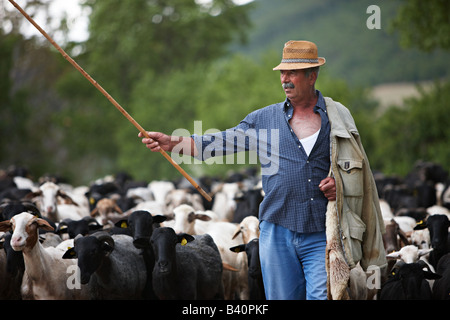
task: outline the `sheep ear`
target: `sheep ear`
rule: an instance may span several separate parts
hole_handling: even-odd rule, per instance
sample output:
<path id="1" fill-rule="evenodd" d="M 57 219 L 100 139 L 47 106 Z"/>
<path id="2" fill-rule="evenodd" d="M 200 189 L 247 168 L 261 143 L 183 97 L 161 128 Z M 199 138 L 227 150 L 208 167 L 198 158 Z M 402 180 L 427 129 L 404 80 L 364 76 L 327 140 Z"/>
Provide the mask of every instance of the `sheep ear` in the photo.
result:
<path id="1" fill-rule="evenodd" d="M 153 223 L 159 223 L 163 222 L 167 220 L 167 217 L 162 215 L 154 215 L 156 216 L 152 216 L 153 220 Z"/>
<path id="2" fill-rule="evenodd" d="M 103 242 L 102 245 L 101 249 L 102 249 L 105 255 L 105 256 L 109 256 L 111 254 L 114 249 L 114 247 L 113 247 L 109 244 L 105 242 Z"/>
<path id="3" fill-rule="evenodd" d="M 391 259 L 396 259 L 400 258 L 400 253 L 398 251 L 394 251 L 394 252 L 389 253 L 391 254 L 386 255 L 386 258 Z"/>
<path id="4" fill-rule="evenodd" d="M 232 237 L 232 241 L 233 240 L 241 233 L 241 229 L 240 225 L 237 225 L 237 227 Z"/>
<path id="5" fill-rule="evenodd" d="M 125 229 L 128 228 L 128 221 L 127 219 L 124 219 L 117 221 L 115 224 L 116 227 L 123 228 Z"/>
<path id="6" fill-rule="evenodd" d="M 434 273 L 430 271 L 423 271 L 423 272 L 425 279 L 432 280 L 434 280 L 442 278 L 442 276 L 438 274 Z"/>
<path id="7" fill-rule="evenodd" d="M 6 220 L 8 221 L 4 221 L 0 222 L 0 231 L 6 232 L 7 231 L 12 230 L 12 222 L 11 224 L 10 220 Z"/>
<path id="8" fill-rule="evenodd" d="M 98 208 L 96 207 L 91 211 L 90 215 L 91 217 L 95 217 L 98 213 Z"/>
<path id="9" fill-rule="evenodd" d="M 39 218 L 37 218 L 38 227 L 41 229 L 48 231 L 54 231 L 54 229 L 46 220 Z"/>
<path id="10" fill-rule="evenodd" d="M 68 229 L 67 225 L 62 225 L 64 224 L 60 223 L 57 228 L 55 232 L 57 234 L 61 235 L 67 233 L 68 233 Z"/>
<path id="11" fill-rule="evenodd" d="M 27 194 L 24 198 L 26 200 L 30 200 L 36 197 L 38 197 L 42 195 L 42 191 L 40 190 L 39 190 L 35 192 L 31 192 Z"/>
<path id="12" fill-rule="evenodd" d="M 77 255 L 73 247 L 69 247 L 67 251 L 66 251 L 62 257 L 64 259 L 76 259 L 77 257 Z"/>
<path id="13" fill-rule="evenodd" d="M 203 221 L 210 221 L 211 219 L 211 217 L 205 214 L 197 214 L 195 215 L 195 219 L 197 219 Z"/>
<path id="14" fill-rule="evenodd" d="M 188 219 L 187 219 L 189 223 L 192 223 L 195 219 L 195 212 L 190 212 L 188 215 Z"/>
<path id="15" fill-rule="evenodd" d="M 192 236 L 188 234 L 184 233 L 177 235 L 178 243 L 179 243 L 184 246 L 185 245 L 189 242 L 190 242 L 196 239 Z"/>
<path id="16" fill-rule="evenodd" d="M 417 222 L 416 227 L 415 225 L 414 230 L 420 230 L 424 229 L 428 227 L 426 221 L 425 223 L 422 219 L 421 221 Z"/>
<path id="17" fill-rule="evenodd" d="M 68 195 L 63 191 L 61 190 L 59 190 L 57 194 L 59 196 L 63 198 L 67 203 L 68 204 L 69 204 L 77 206 L 79 205 Z"/>
<path id="18" fill-rule="evenodd" d="M 429 248 L 431 249 L 419 249 L 418 254 L 419 258 L 420 257 L 429 253 L 434 250 L 432 249 L 434 248 Z"/>
<path id="19" fill-rule="evenodd" d="M 240 245 L 229 248 L 230 251 L 237 253 L 244 252 L 246 247 L 245 243 Z"/>
<path id="20" fill-rule="evenodd" d="M 114 204 L 114 210 L 119 213 L 122 214 L 123 214 L 123 212 L 121 208 L 116 204 L 115 206 Z"/>

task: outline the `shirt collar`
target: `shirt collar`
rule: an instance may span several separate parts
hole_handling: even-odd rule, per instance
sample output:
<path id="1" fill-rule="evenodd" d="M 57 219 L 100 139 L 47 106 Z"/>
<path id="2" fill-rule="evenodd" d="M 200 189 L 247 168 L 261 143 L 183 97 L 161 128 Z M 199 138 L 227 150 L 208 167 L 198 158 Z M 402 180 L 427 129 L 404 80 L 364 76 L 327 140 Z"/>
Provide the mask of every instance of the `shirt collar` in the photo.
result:
<path id="1" fill-rule="evenodd" d="M 316 95 L 317 93 L 318 99 L 316 105 L 314 108 L 314 110 L 316 113 L 319 109 L 325 112 L 326 114 L 326 106 L 325 101 L 323 96 L 319 90 L 316 90 Z M 292 117 L 293 111 L 293 107 L 288 98 L 286 98 L 284 105 L 284 110 L 288 118 Z"/>

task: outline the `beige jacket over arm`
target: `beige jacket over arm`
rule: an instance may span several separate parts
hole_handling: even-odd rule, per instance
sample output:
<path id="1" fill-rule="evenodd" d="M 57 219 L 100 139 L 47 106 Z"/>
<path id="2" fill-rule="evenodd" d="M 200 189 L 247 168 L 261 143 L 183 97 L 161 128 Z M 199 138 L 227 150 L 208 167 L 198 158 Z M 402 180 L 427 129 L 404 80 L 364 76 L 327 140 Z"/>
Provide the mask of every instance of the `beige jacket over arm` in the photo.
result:
<path id="1" fill-rule="evenodd" d="M 330 137 L 331 141 L 331 154 L 332 170 L 336 183 L 337 197 L 336 202 L 341 243 L 344 249 L 346 262 L 351 269 L 359 262 L 365 271 L 370 266 L 377 266 L 381 268 L 386 266 L 386 260 L 382 236 L 385 231 L 384 223 L 381 213 L 377 191 L 373 175 L 356 126 L 353 117 L 347 108 L 341 104 L 325 97 L 331 129 Z"/>

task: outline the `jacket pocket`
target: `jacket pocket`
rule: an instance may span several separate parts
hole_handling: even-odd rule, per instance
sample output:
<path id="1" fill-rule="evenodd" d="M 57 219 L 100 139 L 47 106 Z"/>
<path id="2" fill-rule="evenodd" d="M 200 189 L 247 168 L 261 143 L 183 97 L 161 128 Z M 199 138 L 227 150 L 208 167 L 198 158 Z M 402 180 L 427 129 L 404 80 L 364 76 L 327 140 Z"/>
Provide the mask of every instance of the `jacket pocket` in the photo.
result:
<path id="1" fill-rule="evenodd" d="M 363 162 L 362 160 L 354 159 L 341 159 L 337 161 L 339 168 L 339 172 L 341 176 L 343 184 L 344 196 L 357 196 L 355 197 L 363 196 L 363 174 L 362 170 Z"/>
<path id="2" fill-rule="evenodd" d="M 362 259 L 362 244 L 364 232 L 366 231 L 366 226 L 359 216 L 353 212 L 348 209 L 344 211 L 344 215 L 342 219 L 342 226 L 344 239 L 344 243 L 346 242 L 350 252 L 351 252 L 353 260 L 355 264 Z"/>

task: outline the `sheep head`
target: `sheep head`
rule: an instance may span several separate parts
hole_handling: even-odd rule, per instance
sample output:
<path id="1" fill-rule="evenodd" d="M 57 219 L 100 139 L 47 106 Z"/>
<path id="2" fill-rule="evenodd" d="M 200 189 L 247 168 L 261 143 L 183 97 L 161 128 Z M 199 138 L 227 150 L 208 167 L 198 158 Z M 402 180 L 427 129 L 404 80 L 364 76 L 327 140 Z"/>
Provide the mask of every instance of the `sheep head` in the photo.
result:
<path id="1" fill-rule="evenodd" d="M 37 217 L 27 212 L 23 212 L 19 214 L 14 216 L 9 220 L 0 222 L 0 231 L 6 231 L 13 230 L 13 234 L 11 240 L 11 246 L 15 251 L 30 250 L 34 247 L 37 242 L 38 238 L 38 228 L 49 231 L 53 231 L 55 229 L 45 220 Z"/>

